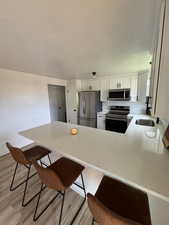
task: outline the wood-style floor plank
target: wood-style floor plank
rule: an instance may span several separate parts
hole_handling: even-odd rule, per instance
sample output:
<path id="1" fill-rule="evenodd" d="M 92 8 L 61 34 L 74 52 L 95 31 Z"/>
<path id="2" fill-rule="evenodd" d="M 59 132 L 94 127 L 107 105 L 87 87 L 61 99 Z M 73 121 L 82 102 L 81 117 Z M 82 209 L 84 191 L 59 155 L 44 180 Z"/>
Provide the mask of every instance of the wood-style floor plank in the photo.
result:
<path id="1" fill-rule="evenodd" d="M 61 204 L 61 197 L 57 198 L 44 214 L 40 217 L 38 221 L 33 222 L 33 215 L 36 204 L 37 198 L 32 201 L 27 207 L 23 208 L 21 204 L 23 194 L 23 190 L 24 186 L 23 185 L 15 191 L 11 192 L 9 190 L 11 179 L 14 171 L 15 165 L 14 161 L 9 154 L 4 156 L 0 157 L 0 224 L 3 225 L 57 225 L 59 217 Z M 73 216 L 78 208 L 83 199 L 80 195 L 73 191 L 74 190 L 69 189 L 66 193 L 65 200 L 65 208 L 64 206 L 62 225 L 69 225 Z M 74 223 L 74 225 L 91 225 L 92 218 L 86 203 L 82 209 L 78 217 Z M 31 179 L 29 183 L 27 197 L 29 198 L 33 195 L 40 190 L 40 181 L 38 175 L 37 175 Z M 56 192 L 47 188 L 44 190 L 40 204 L 39 210 L 43 209 L 44 205 L 56 194 Z M 27 171 L 24 167 L 20 167 L 18 171 L 16 182 L 20 182 L 25 176 Z"/>

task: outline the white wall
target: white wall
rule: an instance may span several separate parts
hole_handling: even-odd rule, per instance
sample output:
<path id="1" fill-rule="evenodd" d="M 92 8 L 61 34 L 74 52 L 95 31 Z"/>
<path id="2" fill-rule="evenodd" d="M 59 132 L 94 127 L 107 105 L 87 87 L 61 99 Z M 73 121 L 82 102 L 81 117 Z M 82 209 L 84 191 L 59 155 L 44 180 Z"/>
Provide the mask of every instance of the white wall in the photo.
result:
<path id="1" fill-rule="evenodd" d="M 20 146 L 30 143 L 31 142 L 17 134 L 19 133 L 17 132 L 27 129 L 41 125 L 50 122 L 49 102 L 48 95 L 48 84 L 54 84 L 59 85 L 66 86 L 66 81 L 47 77 L 20 72 L 6 70 L 0 69 L 0 156 L 8 152 L 5 146 L 5 142 L 9 141 L 15 145 Z"/>
<path id="2" fill-rule="evenodd" d="M 169 120 L 169 103 L 168 105 L 169 93 L 168 87 L 169 81 L 169 65 L 168 61 L 169 57 L 169 0 L 167 0 L 166 3 L 166 11 L 165 22 L 164 33 L 163 44 L 162 53 L 160 70 L 158 86 L 157 95 L 157 99 L 156 108 L 155 112 L 156 116 Z"/>

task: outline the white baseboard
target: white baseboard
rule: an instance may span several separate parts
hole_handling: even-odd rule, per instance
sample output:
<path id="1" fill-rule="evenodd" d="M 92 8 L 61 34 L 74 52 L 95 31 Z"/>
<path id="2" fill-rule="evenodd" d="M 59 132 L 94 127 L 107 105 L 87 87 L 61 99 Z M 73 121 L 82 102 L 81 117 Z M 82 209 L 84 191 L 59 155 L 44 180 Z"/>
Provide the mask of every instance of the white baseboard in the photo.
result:
<path id="1" fill-rule="evenodd" d="M 6 144 L 0 144 L 0 156 L 2 156 L 10 152 L 8 150 L 5 145 Z"/>

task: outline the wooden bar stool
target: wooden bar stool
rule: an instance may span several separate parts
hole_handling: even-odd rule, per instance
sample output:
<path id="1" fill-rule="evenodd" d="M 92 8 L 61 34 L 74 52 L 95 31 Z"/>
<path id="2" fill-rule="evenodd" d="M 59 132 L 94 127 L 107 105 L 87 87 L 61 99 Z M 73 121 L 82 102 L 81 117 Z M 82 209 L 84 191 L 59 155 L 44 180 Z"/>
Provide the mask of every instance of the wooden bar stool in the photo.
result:
<path id="1" fill-rule="evenodd" d="M 46 165 L 45 163 L 41 161 L 42 158 L 46 156 L 48 156 L 48 158 L 51 165 L 51 160 L 49 155 L 51 152 L 51 151 L 43 147 L 39 146 L 35 146 L 31 147 L 24 151 L 23 151 L 19 148 L 13 147 L 10 143 L 6 143 L 7 146 L 13 158 L 16 162 L 16 166 L 14 172 L 12 180 L 10 187 L 10 191 L 14 191 L 15 190 L 23 184 L 25 183 L 24 192 L 22 202 L 22 206 L 24 207 L 30 203 L 38 194 L 38 193 L 31 198 L 30 200 L 25 203 L 25 200 L 28 183 L 29 179 L 36 175 L 38 173 L 34 173 L 34 174 L 30 176 L 30 172 L 32 164 L 31 160 L 33 159 L 38 161 L 39 159 L 41 163 L 42 164 Z M 24 166 L 28 169 L 27 174 L 26 180 L 23 181 L 14 187 L 13 187 L 17 171 L 19 164 Z"/>
<path id="2" fill-rule="evenodd" d="M 142 191 L 111 178 L 104 176 L 98 189 L 95 196 L 88 193 L 87 196 L 88 200 L 88 204 L 94 218 L 93 217 L 92 225 L 95 221 L 100 225 L 151 225 L 151 219 L 150 215 L 149 204 L 147 194 Z"/>
<path id="3" fill-rule="evenodd" d="M 61 224 L 63 208 L 64 204 L 65 194 L 66 190 L 73 184 L 74 184 L 81 188 L 84 192 L 85 197 L 79 208 L 76 213 L 71 222 L 72 225 L 78 215 L 86 199 L 86 194 L 84 182 L 82 172 L 85 168 L 83 166 L 66 158 L 63 157 L 61 158 L 51 165 L 49 167 L 45 168 L 41 166 L 34 160 L 32 162 L 36 169 L 42 182 L 41 188 L 37 202 L 37 203 L 33 219 L 35 221 L 41 216 L 55 199 L 60 195 L 62 196 L 62 201 L 60 214 L 59 221 L 59 225 Z M 42 211 L 37 215 L 37 212 L 41 195 L 42 192 L 44 188 L 44 186 L 56 190 L 57 192 L 56 196 L 52 199 Z M 81 174 L 82 186 L 78 184 L 74 183 L 75 181 Z"/>

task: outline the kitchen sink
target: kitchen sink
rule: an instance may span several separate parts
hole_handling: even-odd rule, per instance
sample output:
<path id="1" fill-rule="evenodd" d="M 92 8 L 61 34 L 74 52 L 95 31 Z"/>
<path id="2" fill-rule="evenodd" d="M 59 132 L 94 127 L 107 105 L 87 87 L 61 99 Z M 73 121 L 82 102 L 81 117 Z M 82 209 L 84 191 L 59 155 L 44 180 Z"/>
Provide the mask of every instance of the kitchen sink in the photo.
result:
<path id="1" fill-rule="evenodd" d="M 154 121 L 153 120 L 143 119 L 140 119 L 136 120 L 136 122 L 137 125 L 149 126 L 154 127 L 155 125 Z"/>

